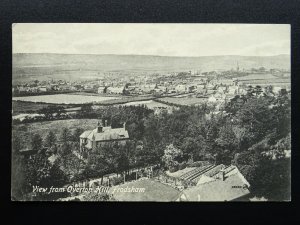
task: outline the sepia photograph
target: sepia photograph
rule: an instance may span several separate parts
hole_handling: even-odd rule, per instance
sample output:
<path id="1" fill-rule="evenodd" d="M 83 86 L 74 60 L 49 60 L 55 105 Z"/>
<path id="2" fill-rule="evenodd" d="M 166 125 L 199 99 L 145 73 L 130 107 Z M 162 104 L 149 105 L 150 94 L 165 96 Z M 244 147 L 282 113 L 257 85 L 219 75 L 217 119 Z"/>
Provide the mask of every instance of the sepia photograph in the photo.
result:
<path id="1" fill-rule="evenodd" d="M 11 200 L 15 201 L 104 202 L 184 202 L 225 202 L 229 201 L 254 202 L 291 201 L 291 26 L 287 24 L 176 23 L 13 23 L 12 28 L 12 81 Z"/>

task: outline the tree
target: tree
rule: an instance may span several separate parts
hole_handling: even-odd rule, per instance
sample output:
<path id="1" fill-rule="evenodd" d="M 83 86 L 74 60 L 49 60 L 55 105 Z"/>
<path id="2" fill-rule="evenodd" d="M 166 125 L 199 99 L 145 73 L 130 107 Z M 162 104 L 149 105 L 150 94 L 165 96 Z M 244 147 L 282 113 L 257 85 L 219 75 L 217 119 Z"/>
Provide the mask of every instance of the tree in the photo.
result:
<path id="1" fill-rule="evenodd" d="M 225 106 L 225 108 L 226 112 L 230 113 L 234 115 L 239 111 L 246 101 L 247 100 L 245 96 L 236 95 L 235 97 L 230 100 L 230 102 L 228 102 Z"/>
<path id="2" fill-rule="evenodd" d="M 61 147 L 60 148 L 60 154 L 62 155 L 66 155 L 71 153 L 71 144 L 70 146 L 71 135 L 70 130 L 66 128 L 65 127 L 62 131 L 60 138 L 60 140 L 62 143 Z"/>
<path id="3" fill-rule="evenodd" d="M 62 133 L 61 131 L 60 141 L 63 143 L 68 143 L 71 139 L 71 134 L 69 129 L 67 128 L 63 128 Z"/>
<path id="4" fill-rule="evenodd" d="M 42 145 L 43 141 L 40 135 L 38 134 L 34 134 L 34 137 L 33 135 L 31 143 L 32 149 L 33 151 L 37 151 L 38 152 L 42 150 Z"/>
<path id="5" fill-rule="evenodd" d="M 35 185 L 39 185 L 45 187 L 49 186 L 50 179 L 50 172 L 51 166 L 48 161 L 44 156 L 40 154 L 36 154 L 28 160 L 26 171 L 28 185 L 31 187 Z"/>
<path id="6" fill-rule="evenodd" d="M 50 148 L 54 146 L 56 144 L 57 140 L 56 135 L 51 131 L 49 131 L 49 132 L 45 139 L 45 146 L 49 147 Z"/>
<path id="7" fill-rule="evenodd" d="M 76 128 L 72 135 L 71 140 L 74 142 L 80 142 L 80 135 L 85 131 L 81 128 Z"/>
<path id="8" fill-rule="evenodd" d="M 174 147 L 173 144 L 167 145 L 164 151 L 164 154 L 162 158 L 162 160 L 165 164 L 166 166 L 170 168 L 175 166 L 178 165 L 178 161 L 179 159 L 182 155 L 183 154 L 181 150 Z"/>
<path id="9" fill-rule="evenodd" d="M 239 124 L 243 124 L 243 127 L 247 129 L 248 135 L 253 135 L 253 139 L 251 140 L 251 144 L 257 142 L 269 132 L 270 132 L 276 128 L 276 121 L 274 118 L 274 111 L 268 106 L 270 105 L 267 99 L 262 97 L 263 98 L 252 98 L 247 101 L 239 111 L 236 116 Z"/>
<path id="10" fill-rule="evenodd" d="M 21 149 L 22 149 L 21 139 L 19 135 L 18 135 L 15 131 L 12 136 L 12 148 L 13 154 L 18 154 Z"/>
<path id="11" fill-rule="evenodd" d="M 224 149 L 228 149 L 232 151 L 236 150 L 237 146 L 237 144 L 236 137 L 231 125 L 227 124 L 225 126 L 221 127 L 218 134 L 218 138 L 215 141 L 218 145 L 219 146 Z"/>
<path id="12" fill-rule="evenodd" d="M 80 111 L 79 112 L 80 117 L 82 118 L 86 117 L 87 118 L 92 118 L 93 114 L 93 109 L 92 104 L 86 104 L 82 106 Z"/>
<path id="13" fill-rule="evenodd" d="M 53 119 L 53 115 L 56 114 L 56 117 L 58 117 L 63 113 L 65 113 L 65 110 L 63 106 L 50 105 L 48 106 L 43 108 L 39 110 L 38 111 L 39 114 L 44 114 L 45 118 L 49 120 Z"/>
<path id="14" fill-rule="evenodd" d="M 192 157 L 193 160 L 198 160 L 203 156 L 205 155 L 205 151 L 206 149 L 205 145 L 206 145 L 204 138 L 200 135 L 196 137 L 188 137 L 184 138 L 184 139 L 181 146 L 182 151 L 186 160 L 190 157 Z"/>
<path id="15" fill-rule="evenodd" d="M 27 183 L 26 180 L 26 174 L 24 168 L 26 168 L 26 162 L 23 156 L 19 155 L 20 154 L 13 153 L 12 156 L 11 179 L 11 187 L 12 199 L 15 200 L 22 200 L 24 197 L 29 188 Z"/>

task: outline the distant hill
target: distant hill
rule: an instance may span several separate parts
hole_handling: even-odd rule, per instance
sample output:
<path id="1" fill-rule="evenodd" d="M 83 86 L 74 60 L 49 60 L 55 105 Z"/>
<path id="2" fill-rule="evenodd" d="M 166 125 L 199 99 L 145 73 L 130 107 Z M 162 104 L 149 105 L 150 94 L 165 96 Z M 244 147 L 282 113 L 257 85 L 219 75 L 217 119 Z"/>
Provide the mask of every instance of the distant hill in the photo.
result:
<path id="1" fill-rule="evenodd" d="M 135 72 L 136 73 L 159 72 L 165 73 L 170 72 L 176 72 L 194 70 L 208 71 L 217 70 L 227 70 L 234 68 L 239 64 L 240 69 L 245 69 L 261 67 L 274 68 L 290 69 L 290 55 L 264 56 L 212 56 L 190 57 L 177 57 L 161 56 L 139 55 L 99 55 L 77 54 L 53 54 L 41 53 L 37 54 L 31 53 L 19 53 L 13 55 L 13 79 L 31 79 L 43 76 L 50 77 L 58 75 L 65 76 L 71 79 L 73 75 L 74 77 L 81 73 L 80 77 L 88 79 L 90 76 L 94 76 L 102 72 L 117 72 L 117 71 L 129 73 Z"/>

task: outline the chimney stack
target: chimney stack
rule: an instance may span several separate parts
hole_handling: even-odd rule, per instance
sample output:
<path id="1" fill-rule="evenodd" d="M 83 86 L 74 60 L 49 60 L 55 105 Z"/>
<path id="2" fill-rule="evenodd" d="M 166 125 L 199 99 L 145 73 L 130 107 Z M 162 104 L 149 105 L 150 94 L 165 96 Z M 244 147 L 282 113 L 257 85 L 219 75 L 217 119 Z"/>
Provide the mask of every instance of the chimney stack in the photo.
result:
<path id="1" fill-rule="evenodd" d="M 220 171 L 220 178 L 223 182 L 225 179 L 225 171 L 226 170 L 222 169 Z"/>
<path id="2" fill-rule="evenodd" d="M 103 130 L 102 122 L 101 124 L 98 120 L 97 133 L 101 133 Z"/>

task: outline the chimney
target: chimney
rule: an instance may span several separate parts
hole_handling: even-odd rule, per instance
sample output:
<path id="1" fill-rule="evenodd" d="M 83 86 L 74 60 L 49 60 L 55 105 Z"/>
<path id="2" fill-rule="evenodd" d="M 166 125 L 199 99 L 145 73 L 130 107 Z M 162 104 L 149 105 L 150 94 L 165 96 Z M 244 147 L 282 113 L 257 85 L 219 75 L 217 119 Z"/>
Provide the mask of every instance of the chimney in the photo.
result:
<path id="1" fill-rule="evenodd" d="M 101 124 L 98 120 L 97 133 L 101 133 L 103 130 L 102 122 Z"/>
<path id="2" fill-rule="evenodd" d="M 225 171 L 226 170 L 222 169 L 220 171 L 220 178 L 223 182 L 225 179 Z"/>

